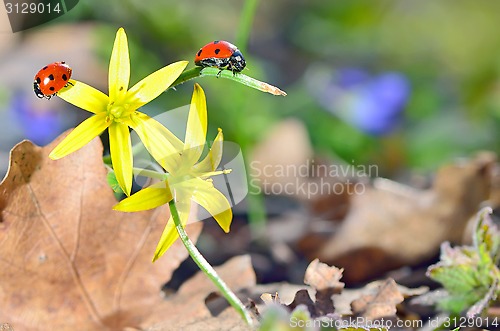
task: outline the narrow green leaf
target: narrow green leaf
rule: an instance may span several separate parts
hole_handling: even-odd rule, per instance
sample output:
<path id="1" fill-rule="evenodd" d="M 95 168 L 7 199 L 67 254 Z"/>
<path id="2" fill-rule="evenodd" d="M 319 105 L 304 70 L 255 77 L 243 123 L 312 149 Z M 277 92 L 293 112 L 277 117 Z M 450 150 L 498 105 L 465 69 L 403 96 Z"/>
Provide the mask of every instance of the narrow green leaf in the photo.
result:
<path id="1" fill-rule="evenodd" d="M 221 71 L 217 68 L 206 68 L 196 67 L 191 69 L 184 71 L 171 86 L 172 87 L 198 77 L 212 77 L 223 78 L 231 80 L 258 90 L 264 92 L 280 96 L 286 96 L 287 94 L 279 88 L 264 82 L 260 81 L 241 73 L 234 73 L 229 70 L 223 70 Z"/>

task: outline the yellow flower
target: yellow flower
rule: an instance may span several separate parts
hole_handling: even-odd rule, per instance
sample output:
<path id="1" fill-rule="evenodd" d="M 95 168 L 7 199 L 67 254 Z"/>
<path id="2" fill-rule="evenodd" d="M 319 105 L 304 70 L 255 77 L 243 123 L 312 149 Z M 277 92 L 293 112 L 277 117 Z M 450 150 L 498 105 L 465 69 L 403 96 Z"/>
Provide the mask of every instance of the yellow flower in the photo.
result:
<path id="1" fill-rule="evenodd" d="M 170 201 L 174 197 L 182 225 L 186 226 L 192 201 L 204 207 L 215 219 L 224 231 L 228 233 L 232 218 L 232 212 L 230 204 L 224 195 L 214 187 L 211 176 L 229 172 L 229 170 L 216 171 L 222 159 L 223 145 L 223 135 L 220 129 L 206 157 L 198 163 L 204 148 L 207 129 L 207 114 L 205 94 L 199 85 L 195 84 L 189 112 L 184 145 L 182 151 L 168 157 L 170 165 L 176 165 L 169 169 L 165 169 L 169 172 L 168 179 L 146 188 L 123 200 L 113 208 L 116 210 L 132 212 L 157 207 Z M 174 243 L 178 236 L 172 217 L 170 217 L 157 246 L 153 261 L 159 258 Z"/>
<path id="2" fill-rule="evenodd" d="M 132 154 L 129 127 L 135 130 L 151 155 L 156 158 L 163 158 L 162 165 L 166 169 L 170 168 L 165 155 L 174 154 L 182 149 L 183 144 L 176 136 L 158 122 L 145 114 L 136 110 L 156 98 L 170 86 L 178 77 L 187 65 L 189 61 L 180 61 L 162 68 L 143 79 L 129 89 L 130 65 L 127 37 L 123 28 L 120 28 L 116 35 L 109 66 L 109 96 L 94 88 L 79 81 L 71 80 L 71 85 L 58 92 L 59 97 L 76 106 L 95 114 L 76 127 L 49 155 L 51 159 L 55 160 L 63 157 L 81 148 L 108 128 L 111 159 L 118 183 L 124 192 L 129 196 L 132 184 L 133 155 Z"/>

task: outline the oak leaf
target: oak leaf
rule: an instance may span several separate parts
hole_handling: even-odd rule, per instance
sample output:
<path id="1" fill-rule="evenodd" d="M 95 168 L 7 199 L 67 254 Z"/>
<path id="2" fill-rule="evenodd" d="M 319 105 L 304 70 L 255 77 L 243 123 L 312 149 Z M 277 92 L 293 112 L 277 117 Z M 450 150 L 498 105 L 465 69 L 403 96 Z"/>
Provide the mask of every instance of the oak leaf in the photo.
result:
<path id="1" fill-rule="evenodd" d="M 150 311 L 161 304 L 160 288 L 187 255 L 186 251 L 179 241 L 161 259 L 152 265 L 151 260 L 157 243 L 169 215 L 166 208 L 137 213 L 123 213 L 111 210 L 116 201 L 112 191 L 106 183 L 106 170 L 102 162 L 102 145 L 97 138 L 80 150 L 58 161 L 49 160 L 48 155 L 64 135 L 43 149 L 27 141 L 21 142 L 11 150 L 10 168 L 0 187 L 0 322 L 10 324 L 16 330 L 118 330 L 139 326 L 150 315 Z M 193 241 L 198 235 L 202 226 L 199 222 L 190 225 L 187 229 Z M 165 318 L 169 317 L 169 311 L 164 311 Z"/>

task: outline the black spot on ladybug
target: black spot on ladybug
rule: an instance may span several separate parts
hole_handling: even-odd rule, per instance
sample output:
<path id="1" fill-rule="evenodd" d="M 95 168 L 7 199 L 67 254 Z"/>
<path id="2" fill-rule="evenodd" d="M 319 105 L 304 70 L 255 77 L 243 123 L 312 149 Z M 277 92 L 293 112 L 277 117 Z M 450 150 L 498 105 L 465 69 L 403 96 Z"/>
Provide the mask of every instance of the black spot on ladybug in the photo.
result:
<path id="1" fill-rule="evenodd" d="M 47 66 L 46 66 L 41 69 L 44 70 L 45 70 L 49 67 Z"/>
<path id="2" fill-rule="evenodd" d="M 66 81 L 68 80 L 68 78 L 66 74 L 63 74 L 62 77 L 63 80 Z"/>
<path id="3" fill-rule="evenodd" d="M 41 79 L 38 77 L 36 77 L 36 81 L 38 85 L 39 84 L 41 83 Z"/>
<path id="4" fill-rule="evenodd" d="M 217 40 L 213 42 L 213 44 L 217 44 L 221 41 Z"/>
<path id="5" fill-rule="evenodd" d="M 47 77 L 52 81 L 55 80 L 54 76 L 55 75 L 51 74 Z"/>
<path id="6" fill-rule="evenodd" d="M 220 53 L 220 49 L 216 48 L 218 49 L 215 49 L 214 53 L 215 51 L 215 54 L 219 54 Z"/>
<path id="7" fill-rule="evenodd" d="M 52 91 L 56 90 L 55 89 L 52 85 L 49 89 Z"/>
<path id="8" fill-rule="evenodd" d="M 198 58 L 202 53 L 202 49 L 200 49 L 197 54 Z"/>

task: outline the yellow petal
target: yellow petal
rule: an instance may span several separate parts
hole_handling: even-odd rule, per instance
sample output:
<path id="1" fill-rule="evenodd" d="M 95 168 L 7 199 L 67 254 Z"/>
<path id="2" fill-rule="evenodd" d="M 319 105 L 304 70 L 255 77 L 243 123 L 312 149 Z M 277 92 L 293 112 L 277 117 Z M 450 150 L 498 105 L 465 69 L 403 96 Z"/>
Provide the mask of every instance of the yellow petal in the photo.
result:
<path id="1" fill-rule="evenodd" d="M 143 113 L 136 111 L 126 123 L 136 131 L 145 147 L 153 157 L 163 168 L 169 172 L 175 171 L 178 167 L 180 162 L 180 158 L 179 154 L 183 148 L 183 143 L 171 132 L 162 125 L 162 124 Z"/>
<path id="2" fill-rule="evenodd" d="M 220 163 L 222 158 L 223 150 L 223 134 L 221 129 L 219 127 L 218 133 L 212 145 L 210 150 L 205 158 L 197 164 L 192 167 L 197 172 L 210 172 L 216 170 Z"/>
<path id="3" fill-rule="evenodd" d="M 109 125 L 106 121 L 106 113 L 99 113 L 101 114 L 94 115 L 84 121 L 73 130 L 62 142 L 58 144 L 50 154 L 49 157 L 54 160 L 59 159 L 81 148 L 93 139 L 101 134 Z"/>
<path id="4" fill-rule="evenodd" d="M 126 94 L 129 84 L 130 72 L 130 64 L 128 44 L 126 34 L 123 28 L 120 28 L 117 32 L 110 60 L 108 77 L 109 89 L 109 97 L 112 102 L 118 99 L 122 100 L 122 99 Z"/>
<path id="5" fill-rule="evenodd" d="M 133 86 L 127 94 L 131 98 L 130 102 L 133 106 L 136 109 L 151 101 L 157 97 L 167 89 L 179 76 L 187 65 L 189 61 L 180 61 L 162 68 L 151 74 Z"/>
<path id="6" fill-rule="evenodd" d="M 127 125 L 121 123 L 113 122 L 109 128 L 109 133 L 110 153 L 113 167 L 118 183 L 126 195 L 130 195 L 132 185 L 133 169 L 133 156 L 129 129 Z"/>
<path id="7" fill-rule="evenodd" d="M 211 183 L 204 181 L 206 184 L 202 187 L 198 186 L 192 197 L 193 200 L 207 210 L 214 218 L 218 223 L 221 228 L 227 233 L 230 229 L 230 225 L 232 221 L 232 212 L 231 207 L 226 197 L 211 184 Z"/>
<path id="8" fill-rule="evenodd" d="M 184 149 L 186 153 L 185 157 L 186 161 L 184 162 L 194 165 L 199 159 L 203 151 L 206 142 L 207 122 L 207 110 L 205 94 L 200 85 L 196 84 L 195 83 L 188 118 L 185 139 L 185 145 Z"/>
<path id="9" fill-rule="evenodd" d="M 112 208 L 115 210 L 127 212 L 136 212 L 138 211 L 152 209 L 167 203 L 172 199 L 172 195 L 169 188 L 167 182 L 161 181 L 163 182 L 156 183 L 146 188 L 141 189 L 140 191 L 136 193 L 131 196 L 124 199 L 119 203 Z"/>
<path id="10" fill-rule="evenodd" d="M 71 84 L 61 90 L 57 95 L 64 100 L 80 108 L 93 113 L 96 114 L 106 111 L 109 100 L 108 96 L 102 92 L 88 85 L 78 81 L 70 80 Z"/>
<path id="11" fill-rule="evenodd" d="M 153 258 L 153 262 L 155 261 L 163 255 L 179 237 L 178 233 L 175 226 L 173 219 L 170 217 L 165 227 L 157 247 Z M 191 204 L 189 197 L 184 197 L 177 202 L 176 203 L 176 207 L 178 211 L 182 226 L 185 227 L 188 219 L 190 210 Z"/>

